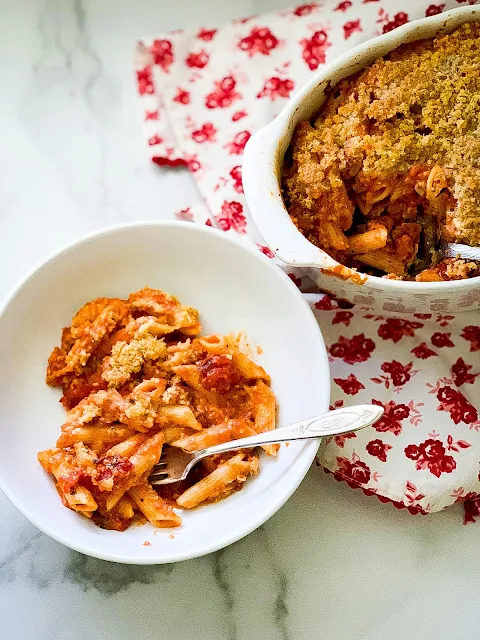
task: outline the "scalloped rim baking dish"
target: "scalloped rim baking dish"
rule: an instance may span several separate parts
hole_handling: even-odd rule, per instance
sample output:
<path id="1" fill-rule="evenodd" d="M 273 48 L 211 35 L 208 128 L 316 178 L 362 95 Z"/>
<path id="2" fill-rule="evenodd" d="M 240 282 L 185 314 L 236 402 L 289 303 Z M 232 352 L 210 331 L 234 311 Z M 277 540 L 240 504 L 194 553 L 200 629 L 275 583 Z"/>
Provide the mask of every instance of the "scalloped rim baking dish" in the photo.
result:
<path id="1" fill-rule="evenodd" d="M 404 43 L 433 37 L 439 33 L 448 33 L 467 22 L 480 21 L 480 7 L 468 6 L 412 22 L 362 44 L 335 59 L 313 75 L 310 81 L 294 94 L 278 116 L 268 125 L 252 136 L 246 145 L 243 164 L 243 181 L 246 198 L 253 218 L 265 241 L 280 260 L 289 265 L 306 268 L 310 276 L 321 289 L 357 303 L 397 312 L 433 311 L 438 312 L 466 311 L 480 307 L 480 277 L 464 280 L 439 283 L 422 283 L 390 280 L 349 270 L 350 277 L 347 281 L 339 277 L 340 266 L 337 262 L 306 239 L 295 227 L 283 203 L 280 187 L 280 180 L 284 155 L 299 120 L 310 119 L 323 103 L 328 88 L 371 64 L 377 59 Z"/>

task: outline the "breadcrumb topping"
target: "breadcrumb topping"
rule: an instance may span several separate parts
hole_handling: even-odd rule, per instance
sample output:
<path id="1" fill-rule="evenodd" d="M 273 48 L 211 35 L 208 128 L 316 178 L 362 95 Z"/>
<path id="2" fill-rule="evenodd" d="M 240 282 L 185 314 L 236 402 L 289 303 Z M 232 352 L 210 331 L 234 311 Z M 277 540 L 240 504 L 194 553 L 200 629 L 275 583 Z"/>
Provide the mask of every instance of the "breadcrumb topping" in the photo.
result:
<path id="1" fill-rule="evenodd" d="M 415 222 L 420 215 L 438 216 L 441 233 L 446 240 L 480 246 L 480 22 L 462 25 L 451 34 L 403 45 L 358 74 L 342 80 L 332 91 L 313 124 L 300 122 L 285 161 L 283 184 L 285 203 L 295 224 L 308 239 L 341 261 L 349 247 L 343 232 L 355 229 L 354 211 L 357 204 L 363 200 L 362 214 L 369 220 L 386 213 L 397 225 L 402 215 L 402 222 Z M 443 183 L 429 185 L 434 197 L 429 203 L 423 200 L 427 186 L 420 175 L 416 176 L 414 199 L 407 199 L 403 182 L 414 167 L 423 167 L 426 171 L 440 166 Z M 339 229 L 339 237 L 331 239 L 326 231 L 330 221 Z M 382 199 L 382 189 L 386 184 L 389 200 Z M 364 203 L 367 193 L 375 193 L 370 202 Z"/>
<path id="2" fill-rule="evenodd" d="M 102 374 L 102 378 L 107 381 L 110 387 L 117 387 L 122 385 L 130 378 L 132 374 L 138 372 L 146 360 L 157 360 L 161 358 L 165 358 L 167 354 L 167 349 L 164 340 L 151 335 L 145 334 L 144 337 L 134 339 L 129 342 L 118 342 L 113 346 L 111 356 L 107 358 L 104 362 Z"/>
<path id="3" fill-rule="evenodd" d="M 446 272 L 448 279 L 453 280 L 464 279 L 475 276 L 480 275 L 480 265 L 477 263 L 472 261 L 468 261 L 461 259 L 454 259 L 454 260 L 446 264 Z"/>

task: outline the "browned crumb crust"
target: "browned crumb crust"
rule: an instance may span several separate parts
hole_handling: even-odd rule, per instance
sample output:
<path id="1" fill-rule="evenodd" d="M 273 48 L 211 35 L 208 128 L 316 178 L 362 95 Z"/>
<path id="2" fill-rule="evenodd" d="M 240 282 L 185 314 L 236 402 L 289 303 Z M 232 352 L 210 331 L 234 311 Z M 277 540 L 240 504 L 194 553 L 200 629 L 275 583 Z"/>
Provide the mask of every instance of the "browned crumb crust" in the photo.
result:
<path id="1" fill-rule="evenodd" d="M 403 45 L 358 74 L 341 81 L 332 91 L 313 124 L 302 122 L 298 125 L 285 161 L 283 184 L 285 202 L 295 224 L 310 241 L 326 250 L 344 265 L 365 268 L 350 256 L 347 235 L 372 229 L 372 220 L 381 221 L 389 233 L 387 250 L 404 262 L 407 268 L 412 264 L 425 235 L 428 241 L 423 269 L 438 261 L 439 257 L 434 250 L 440 234 L 448 241 L 461 242 L 474 246 L 480 244 L 480 22 L 464 25 L 449 35 Z M 428 173 L 434 167 L 439 167 L 441 180 L 434 199 L 425 200 L 425 185 Z M 464 274 L 477 272 L 476 268 L 460 269 Z M 386 198 L 381 198 L 384 185 L 389 185 Z M 374 193 L 374 202 L 368 202 L 368 194 Z M 407 276 L 397 271 L 397 276 Z M 458 271 L 451 277 L 457 279 Z"/>

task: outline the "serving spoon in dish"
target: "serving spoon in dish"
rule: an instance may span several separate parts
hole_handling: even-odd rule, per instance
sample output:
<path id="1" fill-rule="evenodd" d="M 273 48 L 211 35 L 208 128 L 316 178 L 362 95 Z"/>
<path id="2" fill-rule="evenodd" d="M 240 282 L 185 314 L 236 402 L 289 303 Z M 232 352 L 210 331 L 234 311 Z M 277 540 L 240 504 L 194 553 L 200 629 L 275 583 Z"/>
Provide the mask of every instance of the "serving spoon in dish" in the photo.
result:
<path id="1" fill-rule="evenodd" d="M 461 258 L 469 260 L 480 261 L 480 247 L 474 247 L 467 245 L 463 244 L 449 243 L 442 243 L 441 250 L 444 257 L 457 258 Z"/>
<path id="2" fill-rule="evenodd" d="M 278 429 L 223 443 L 196 451 L 189 452 L 177 447 L 166 447 L 159 461 L 154 467 L 148 481 L 153 485 L 162 485 L 184 480 L 195 464 L 207 456 L 245 448 L 251 448 L 267 444 L 274 444 L 289 441 L 312 439 L 337 435 L 362 429 L 375 423 L 382 415 L 385 410 L 381 406 L 365 404 L 337 409 Z"/>

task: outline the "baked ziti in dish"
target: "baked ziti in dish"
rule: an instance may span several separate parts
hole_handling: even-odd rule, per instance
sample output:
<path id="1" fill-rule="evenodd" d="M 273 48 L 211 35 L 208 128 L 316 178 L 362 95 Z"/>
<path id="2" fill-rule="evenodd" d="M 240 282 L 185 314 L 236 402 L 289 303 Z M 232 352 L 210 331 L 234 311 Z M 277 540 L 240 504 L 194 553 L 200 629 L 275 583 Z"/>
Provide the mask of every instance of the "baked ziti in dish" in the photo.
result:
<path id="1" fill-rule="evenodd" d="M 480 275 L 480 263 L 461 259 L 443 258 L 440 250 L 441 240 L 475 246 L 480 245 L 480 23 L 464 24 L 451 34 L 403 45 L 359 73 L 343 80 L 331 90 L 328 98 L 314 120 L 299 122 L 284 162 L 282 185 L 285 205 L 295 225 L 308 240 L 324 250 L 341 264 L 373 275 L 423 282 L 457 280 Z"/>
<path id="2" fill-rule="evenodd" d="M 241 350 L 233 337 L 218 335 L 200 336 L 201 326 L 197 311 L 180 303 L 176 298 L 159 290 L 145 288 L 129 296 L 127 300 L 115 298 L 99 298 L 88 303 L 79 310 L 69 327 L 63 329 L 60 347 L 54 348 L 48 362 L 46 383 L 63 390 L 61 401 L 68 413 L 55 447 L 38 453 L 38 460 L 53 478 L 64 505 L 90 519 L 102 528 L 124 531 L 130 524 L 148 521 L 157 527 L 176 527 L 182 523 L 174 508 L 190 509 L 199 505 L 217 501 L 242 488 L 247 478 L 258 473 L 259 459 L 255 450 L 247 449 L 207 457 L 197 464 L 186 480 L 154 489 L 148 482 L 148 476 L 160 457 L 164 447 L 179 447 L 189 452 L 275 428 L 276 402 L 267 373 Z M 276 454 L 279 445 L 264 446 L 268 455 Z"/>

